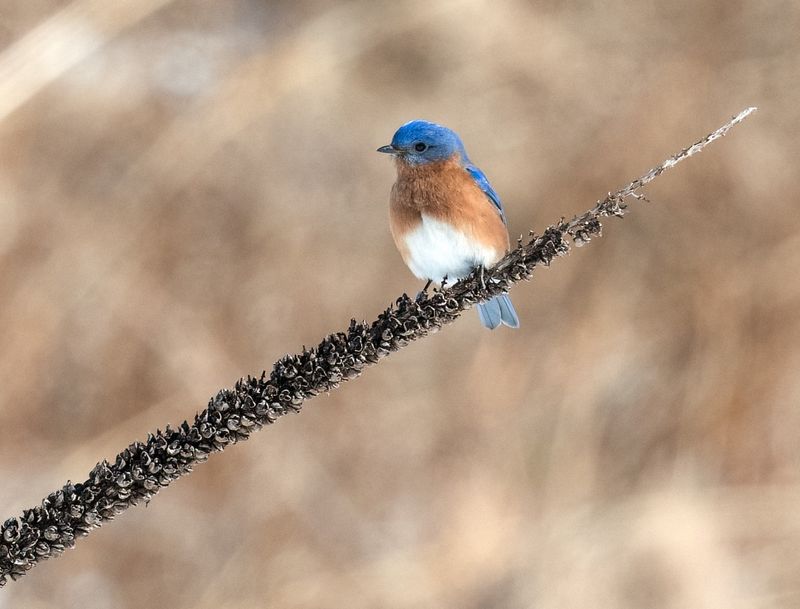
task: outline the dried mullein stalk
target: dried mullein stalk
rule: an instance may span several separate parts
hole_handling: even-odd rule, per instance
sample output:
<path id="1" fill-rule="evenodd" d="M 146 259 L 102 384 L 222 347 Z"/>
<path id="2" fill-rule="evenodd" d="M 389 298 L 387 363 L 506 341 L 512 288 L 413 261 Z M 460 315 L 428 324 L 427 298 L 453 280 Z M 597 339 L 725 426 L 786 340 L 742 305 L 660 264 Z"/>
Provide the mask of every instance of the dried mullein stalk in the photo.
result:
<path id="1" fill-rule="evenodd" d="M 582 246 L 601 233 L 601 218 L 624 216 L 627 198 L 643 198 L 637 190 L 671 167 L 705 147 L 755 110 L 749 107 L 717 130 L 601 201 L 583 215 L 550 226 L 540 235 L 531 234 L 527 241 L 522 241 L 492 269 L 476 272 L 449 288 L 413 299 L 404 295 L 370 324 L 352 321 L 348 329 L 324 338 L 317 347 L 283 358 L 274 364 L 271 374 L 239 380 L 232 389 L 224 389 L 211 399 L 206 409 L 197 414 L 193 422 L 150 434 L 145 442 L 134 442 L 111 462 L 100 461 L 82 483 L 69 483 L 46 497 L 41 504 L 5 521 L 0 529 L 0 586 L 19 577 L 43 559 L 59 555 L 76 540 L 132 506 L 152 498 L 161 489 L 188 472 L 212 454 L 249 437 L 255 431 L 286 414 L 299 411 L 304 401 L 359 376 L 364 369 L 387 355 L 457 319 L 466 309 L 508 290 L 515 282 L 530 278 L 534 269 L 570 252 L 570 242 Z"/>

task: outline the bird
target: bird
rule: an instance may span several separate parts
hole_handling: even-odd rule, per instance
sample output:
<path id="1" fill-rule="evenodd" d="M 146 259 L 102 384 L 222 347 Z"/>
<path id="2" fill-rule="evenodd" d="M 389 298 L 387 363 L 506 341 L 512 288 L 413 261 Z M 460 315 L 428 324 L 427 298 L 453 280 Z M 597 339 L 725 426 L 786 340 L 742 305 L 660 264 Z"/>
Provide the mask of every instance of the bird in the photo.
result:
<path id="1" fill-rule="evenodd" d="M 376 151 L 394 156 L 397 176 L 390 193 L 389 214 L 391 234 L 404 262 L 415 276 L 427 281 L 423 293 L 432 282 L 440 285 L 451 284 L 467 276 L 473 269 L 490 267 L 502 258 L 510 247 L 505 212 L 499 197 L 482 171 L 470 161 L 463 143 L 456 132 L 442 125 L 424 120 L 413 120 L 402 125 L 394 134 L 390 144 L 380 147 Z M 508 295 L 502 294 L 476 306 L 483 327 L 494 329 L 501 325 L 518 329 L 520 321 Z"/>

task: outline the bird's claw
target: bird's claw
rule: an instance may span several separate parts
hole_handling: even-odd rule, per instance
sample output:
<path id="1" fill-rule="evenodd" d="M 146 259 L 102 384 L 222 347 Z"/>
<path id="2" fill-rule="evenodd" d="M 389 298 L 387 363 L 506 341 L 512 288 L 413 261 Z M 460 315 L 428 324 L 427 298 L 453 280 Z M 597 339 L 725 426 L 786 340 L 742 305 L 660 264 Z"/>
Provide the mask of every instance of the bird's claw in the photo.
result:
<path id="1" fill-rule="evenodd" d="M 427 296 L 427 292 L 428 288 L 432 282 L 432 280 L 428 280 L 424 287 L 423 288 L 416 296 L 416 302 L 420 302 L 422 300 Z"/>

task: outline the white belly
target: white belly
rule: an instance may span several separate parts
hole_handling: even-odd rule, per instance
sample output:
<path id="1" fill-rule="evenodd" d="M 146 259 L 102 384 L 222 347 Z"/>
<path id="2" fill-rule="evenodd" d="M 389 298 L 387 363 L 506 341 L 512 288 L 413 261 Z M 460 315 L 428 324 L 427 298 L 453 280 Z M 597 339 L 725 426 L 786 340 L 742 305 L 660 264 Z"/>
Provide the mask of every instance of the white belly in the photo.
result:
<path id="1" fill-rule="evenodd" d="M 475 240 L 469 238 L 462 232 L 455 229 L 449 224 L 422 214 L 422 222 L 418 228 L 407 233 L 404 238 L 408 254 L 407 264 L 414 275 L 422 279 L 430 279 L 439 283 L 446 275 L 449 284 L 468 275 L 471 270 L 479 265 L 490 266 L 500 258 L 502 253 Z"/>

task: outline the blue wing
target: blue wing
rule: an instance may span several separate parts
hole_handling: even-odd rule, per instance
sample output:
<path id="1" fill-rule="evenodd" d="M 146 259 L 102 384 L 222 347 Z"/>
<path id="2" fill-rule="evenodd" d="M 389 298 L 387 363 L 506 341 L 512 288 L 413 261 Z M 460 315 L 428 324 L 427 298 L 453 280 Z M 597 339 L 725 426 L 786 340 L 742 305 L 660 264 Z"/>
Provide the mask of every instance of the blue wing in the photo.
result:
<path id="1" fill-rule="evenodd" d="M 494 190 L 485 174 L 478 168 L 473 165 L 469 164 L 464 167 L 470 175 L 492 203 L 497 209 L 504 224 L 507 224 L 507 222 L 502 204 L 498 195 Z"/>

